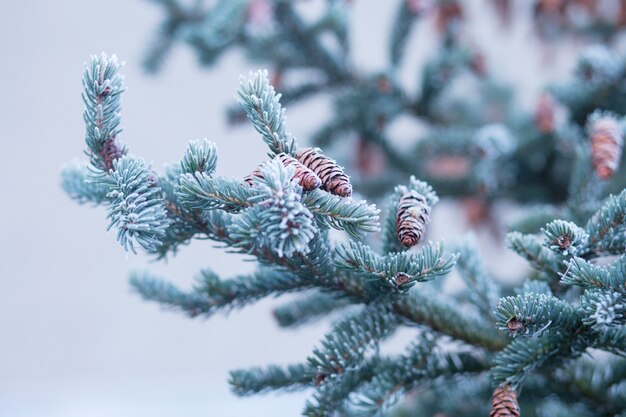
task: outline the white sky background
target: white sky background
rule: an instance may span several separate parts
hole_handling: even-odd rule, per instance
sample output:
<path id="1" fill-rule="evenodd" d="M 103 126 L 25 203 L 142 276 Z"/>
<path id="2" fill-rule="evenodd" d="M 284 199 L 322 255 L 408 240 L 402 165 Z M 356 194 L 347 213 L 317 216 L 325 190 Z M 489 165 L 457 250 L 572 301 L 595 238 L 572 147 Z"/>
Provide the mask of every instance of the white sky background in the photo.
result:
<path id="1" fill-rule="evenodd" d="M 278 329 L 269 313 L 276 300 L 268 300 L 226 316 L 220 314 L 206 321 L 191 320 L 179 314 L 164 312 L 129 292 L 127 273 L 138 266 L 153 269 L 185 288 L 199 268 L 210 266 L 224 277 L 253 269 L 253 263 L 243 263 L 243 257 L 210 248 L 207 242 L 197 241 L 166 264 L 151 263 L 145 256 L 125 256 L 112 233 L 105 234 L 104 209 L 77 206 L 59 187 L 61 166 L 73 158 L 84 158 L 84 127 L 82 119 L 81 82 L 83 66 L 91 54 L 108 51 L 128 63 L 124 69 L 128 90 L 123 97 L 123 142 L 159 169 L 163 163 L 181 158 L 188 140 L 206 137 L 218 144 L 219 154 L 218 174 L 242 177 L 263 160 L 267 149 L 249 124 L 234 130 L 225 124 L 224 109 L 233 102 L 239 75 L 254 69 L 237 54 L 228 54 L 211 70 L 201 69 L 187 47 L 175 48 L 162 73 L 151 77 L 143 73 L 140 60 L 161 16 L 158 9 L 144 0 L 0 1 L 0 106 L 1 176 L 4 180 L 0 211 L 0 417 L 113 416 L 120 417 L 291 416 L 300 414 L 306 396 L 301 394 L 269 395 L 239 399 L 230 394 L 226 380 L 229 369 L 276 363 L 302 362 L 327 328 L 327 321 L 292 332 Z M 556 48 L 545 54 L 525 42 L 530 29 L 527 19 L 506 36 L 499 31 L 486 0 L 472 0 L 467 15 L 482 22 L 474 30 L 479 44 L 488 45 L 488 63 L 502 79 L 524 83 L 523 100 L 531 104 L 539 87 L 554 74 L 569 74 L 574 50 Z M 365 70 L 383 69 L 388 28 L 396 8 L 377 0 L 355 0 L 353 41 L 357 66 Z M 299 138 L 305 138 L 329 112 L 321 99 L 288 109 L 288 129 Z M 409 45 L 406 80 L 415 87 L 417 60 L 432 53 L 434 45 L 429 41 L 432 26 L 422 25 Z M 463 226 L 462 219 L 450 222 L 443 207 L 440 218 L 451 224 L 435 234 L 452 240 Z"/>

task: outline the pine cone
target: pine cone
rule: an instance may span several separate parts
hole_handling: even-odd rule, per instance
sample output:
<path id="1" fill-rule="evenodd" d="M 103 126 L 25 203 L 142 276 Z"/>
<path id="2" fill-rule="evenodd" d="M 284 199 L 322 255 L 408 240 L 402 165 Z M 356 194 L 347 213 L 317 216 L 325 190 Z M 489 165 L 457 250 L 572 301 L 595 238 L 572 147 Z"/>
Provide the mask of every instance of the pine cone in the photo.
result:
<path id="1" fill-rule="evenodd" d="M 620 3 L 618 19 L 617 22 L 618 26 L 621 27 L 626 26 L 626 0 L 620 0 L 619 5 Z"/>
<path id="2" fill-rule="evenodd" d="M 276 155 L 276 158 L 279 158 L 285 166 L 293 165 L 295 168 L 295 173 L 294 177 L 298 179 L 300 184 L 304 190 L 309 191 L 318 188 L 322 185 L 322 180 L 313 171 L 291 156 L 284 153 Z"/>
<path id="3" fill-rule="evenodd" d="M 551 132 L 554 130 L 555 104 L 553 99 L 551 95 L 544 93 L 539 98 L 535 112 L 535 124 L 538 130 L 542 133 L 546 134 Z"/>
<path id="4" fill-rule="evenodd" d="M 447 29 L 450 24 L 463 20 L 464 16 L 464 12 L 462 6 L 456 1 L 452 1 L 448 2 L 443 2 L 437 6 L 436 22 L 437 28 L 439 32 L 443 32 Z"/>
<path id="5" fill-rule="evenodd" d="M 315 173 L 291 156 L 284 153 L 280 153 L 273 159 L 278 159 L 282 162 L 284 166 L 288 166 L 293 165 L 295 168 L 294 178 L 297 178 L 299 183 L 303 188 L 304 190 L 309 191 L 318 188 L 322 185 L 322 181 Z M 262 175 L 258 166 L 253 172 L 244 178 L 245 182 L 252 186 L 255 178 L 262 178 Z"/>
<path id="6" fill-rule="evenodd" d="M 493 3 L 501 21 L 506 25 L 508 25 L 511 23 L 512 15 L 512 4 L 511 0 L 492 0 Z"/>
<path id="7" fill-rule="evenodd" d="M 348 176 L 343 171 L 341 167 L 334 160 L 323 155 L 319 148 L 301 148 L 297 153 L 297 157 L 298 161 L 311 170 L 322 180 L 322 189 L 339 196 L 344 197 L 349 197 L 352 193 L 352 188 Z"/>
<path id="8" fill-rule="evenodd" d="M 515 391 L 510 389 L 508 385 L 500 386 L 494 391 L 492 398 L 492 403 L 489 417 L 520 417 L 520 411 L 517 399 L 517 395 Z"/>
<path id="9" fill-rule="evenodd" d="M 597 174 L 601 179 L 606 180 L 612 177 L 619 166 L 622 152 L 623 140 L 621 127 L 619 123 L 615 118 L 608 116 L 604 116 L 593 121 L 589 129 L 589 133 L 591 140 L 592 163 Z"/>
<path id="10" fill-rule="evenodd" d="M 397 234 L 398 239 L 406 248 L 417 244 L 424 234 L 424 230 L 426 225 L 429 221 L 430 208 L 427 203 L 425 197 L 413 190 L 409 191 L 407 190 L 401 198 L 399 202 L 396 220 Z"/>

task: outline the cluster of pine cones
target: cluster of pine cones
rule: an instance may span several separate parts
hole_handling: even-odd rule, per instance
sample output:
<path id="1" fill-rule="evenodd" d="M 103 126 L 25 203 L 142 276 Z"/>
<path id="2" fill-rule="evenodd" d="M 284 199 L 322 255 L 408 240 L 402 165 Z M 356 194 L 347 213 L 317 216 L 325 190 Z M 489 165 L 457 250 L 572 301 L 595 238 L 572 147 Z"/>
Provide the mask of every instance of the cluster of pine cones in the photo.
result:
<path id="1" fill-rule="evenodd" d="M 332 159 L 322 154 L 320 148 L 302 148 L 296 153 L 296 157 L 283 153 L 278 154 L 275 158 L 281 161 L 284 166 L 291 166 L 295 168 L 294 176 L 305 191 L 309 191 L 319 188 L 332 194 L 349 198 L 352 194 L 352 186 L 348 177 L 340 166 Z M 425 197 L 413 190 L 409 190 L 405 187 L 397 208 L 396 227 L 398 240 L 406 247 L 414 246 L 420 241 L 424 234 L 426 225 L 429 221 L 430 209 Z M 255 179 L 263 176 L 258 168 L 243 179 L 251 187 Z"/>
<path id="2" fill-rule="evenodd" d="M 284 166 L 294 166 L 295 170 L 294 178 L 296 178 L 305 191 L 309 191 L 319 188 L 332 194 L 344 197 L 350 197 L 352 194 L 352 186 L 348 176 L 344 173 L 342 168 L 332 159 L 322 154 L 320 148 L 302 148 L 297 152 L 296 158 L 284 153 L 277 154 L 275 158 L 281 161 Z M 244 178 L 245 182 L 252 186 L 255 178 L 263 177 L 258 167 L 249 175 Z"/>

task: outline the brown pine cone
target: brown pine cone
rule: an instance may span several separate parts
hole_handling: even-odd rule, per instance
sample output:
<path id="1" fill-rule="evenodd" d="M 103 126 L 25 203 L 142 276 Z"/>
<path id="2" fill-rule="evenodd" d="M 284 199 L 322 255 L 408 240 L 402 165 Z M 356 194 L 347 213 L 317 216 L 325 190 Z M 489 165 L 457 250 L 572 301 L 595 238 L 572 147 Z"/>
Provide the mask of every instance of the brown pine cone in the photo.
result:
<path id="1" fill-rule="evenodd" d="M 303 188 L 304 190 L 309 191 L 318 188 L 322 185 L 322 181 L 316 174 L 294 158 L 284 153 L 280 153 L 273 159 L 278 159 L 282 162 L 284 166 L 288 166 L 293 165 L 295 169 L 294 178 L 297 178 L 299 183 Z M 259 168 L 257 167 L 253 172 L 244 178 L 245 182 L 252 186 L 254 182 L 254 178 L 263 178 Z"/>
<path id="2" fill-rule="evenodd" d="M 426 225 L 429 221 L 430 208 L 427 203 L 425 197 L 413 190 L 407 190 L 401 198 L 398 205 L 398 209 L 396 219 L 397 236 L 399 241 L 406 247 L 415 246 L 424 235 Z"/>
<path id="3" fill-rule="evenodd" d="M 508 26 L 511 22 L 512 18 L 512 4 L 511 0 L 492 0 L 496 10 L 502 23 Z"/>
<path id="4" fill-rule="evenodd" d="M 535 112 L 535 124 L 538 130 L 542 133 L 546 134 L 551 132 L 554 130 L 555 106 L 554 100 L 550 94 L 544 93 L 539 98 Z"/>
<path id="5" fill-rule="evenodd" d="M 296 155 L 298 161 L 311 170 L 322 180 L 322 189 L 336 195 L 343 197 L 349 197 L 352 193 L 352 187 L 348 177 L 343 171 L 341 167 L 334 160 L 323 155 L 319 148 L 301 148 Z"/>
<path id="6" fill-rule="evenodd" d="M 619 13 L 617 23 L 619 27 L 621 27 L 626 26 L 626 0 L 620 0 L 619 3 L 620 7 L 619 8 Z"/>
<path id="7" fill-rule="evenodd" d="M 459 2 L 455 1 L 449 1 L 440 3 L 437 8 L 436 19 L 436 25 L 439 32 L 444 32 L 448 27 L 451 24 L 458 21 L 462 21 L 464 17 L 464 12 L 462 7 Z"/>
<path id="8" fill-rule="evenodd" d="M 276 155 L 276 158 L 279 158 L 285 166 L 293 165 L 295 168 L 295 172 L 294 177 L 298 179 L 300 184 L 304 190 L 309 191 L 318 188 L 322 185 L 322 180 L 310 169 L 291 156 L 284 153 Z"/>
<path id="9" fill-rule="evenodd" d="M 517 395 L 515 391 L 510 389 L 508 385 L 500 386 L 494 391 L 492 398 L 492 403 L 489 417 L 520 417 L 520 408 L 517 399 Z"/>
<path id="10" fill-rule="evenodd" d="M 615 118 L 608 116 L 604 116 L 593 121 L 589 129 L 589 133 L 591 141 L 592 164 L 597 174 L 601 179 L 606 180 L 612 177 L 617 170 L 621 159 L 623 142 L 622 131 L 620 124 Z"/>

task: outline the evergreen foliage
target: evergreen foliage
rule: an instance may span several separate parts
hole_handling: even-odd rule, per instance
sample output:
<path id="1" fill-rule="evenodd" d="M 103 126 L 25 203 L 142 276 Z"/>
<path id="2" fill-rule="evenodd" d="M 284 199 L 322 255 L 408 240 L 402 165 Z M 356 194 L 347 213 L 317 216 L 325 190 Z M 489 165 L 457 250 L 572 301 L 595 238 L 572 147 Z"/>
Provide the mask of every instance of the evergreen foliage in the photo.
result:
<path id="1" fill-rule="evenodd" d="M 159 258 L 167 257 L 194 238 L 213 240 L 232 251 L 246 254 L 261 264 L 255 272 L 224 280 L 208 269 L 201 271 L 193 288 L 186 291 L 146 271 L 133 273 L 130 285 L 145 299 L 194 317 L 240 308 L 267 297 L 299 292 L 301 296 L 274 309 L 274 316 L 282 327 L 295 327 L 331 314 L 338 320 L 302 363 L 232 371 L 229 381 L 235 394 L 243 396 L 274 390 L 311 390 L 304 416 L 379 415 L 397 411 L 398 415 L 487 415 L 489 399 L 510 409 L 520 408 L 528 416 L 578 415 L 604 417 L 626 415 L 626 195 L 623 173 L 610 178 L 594 171 L 593 129 L 584 127 L 605 116 L 618 122 L 625 113 L 626 60 L 605 47 L 593 47 L 582 55 L 571 79 L 549 90 L 568 111 L 560 122 L 546 114 L 534 115 L 514 108 L 500 88 L 489 83 L 476 51 L 462 43 L 458 28 L 463 17 L 453 1 L 434 2 L 442 28 L 441 49 L 424 67 L 419 93 L 407 91 L 397 75 L 412 28 L 429 13 L 413 1 L 400 1 L 389 43 L 389 72 L 361 74 L 349 66 L 348 2 L 328 0 L 320 17 L 312 21 L 303 19 L 296 2 L 281 0 L 218 1 L 205 8 L 200 1 L 190 8 L 177 0 L 158 0 L 168 15 L 146 63 L 156 71 L 175 40 L 185 41 L 209 64 L 232 46 L 242 46 L 251 57 L 274 65 L 279 75 L 306 69 L 317 75 L 300 84 L 273 86 L 265 70 L 242 77 L 237 95 L 242 110 L 230 110 L 231 116 L 246 115 L 270 150 L 251 183 L 218 175 L 216 146 L 207 140 L 191 142 L 180 161 L 159 175 L 119 143 L 122 78 L 116 57 L 92 57 L 83 78 L 88 165 L 74 165 L 63 171 L 62 186 L 76 202 L 106 206 L 110 225 L 124 249 L 134 252 L 138 246 Z M 506 198 L 532 206 L 507 236 L 508 246 L 533 268 L 526 280 L 513 288 L 495 281 L 478 254 L 474 238 L 466 238 L 446 251 L 442 242 L 421 242 L 416 250 L 405 247 L 398 237 L 398 210 L 403 196 L 417 194 L 432 217 L 436 217 L 437 190 L 448 197 L 473 195 L 486 202 Z M 357 192 L 385 197 L 382 222 L 377 207 L 359 198 L 332 194 L 332 187 L 302 189 L 294 165 L 282 162 L 281 153 L 295 157 L 303 150 L 286 130 L 284 105 L 323 92 L 329 93 L 336 111 L 312 138 L 319 156 L 339 138 L 355 132 L 359 140 L 358 172 L 351 172 Z M 395 150 L 388 125 L 401 114 L 416 118 L 429 127 L 407 152 Z M 460 74 L 471 74 L 483 86 L 480 106 L 451 96 L 448 87 Z M 383 354 L 379 347 L 401 327 L 411 328 L 416 338 L 400 355 Z M 367 148 L 386 156 L 385 177 L 377 182 L 367 161 Z M 448 295 L 440 284 L 456 269 L 467 288 L 462 294 Z M 268 6 L 271 24 L 261 25 L 258 8 Z M 403 408 L 392 408 L 402 397 L 414 396 Z M 498 107 L 498 117 L 486 117 L 486 108 Z M 347 232 L 340 242 L 329 229 Z M 324 156 L 329 167 L 335 162 Z"/>
<path id="2" fill-rule="evenodd" d="M 273 87 L 269 83 L 267 71 L 260 71 L 253 74 L 247 79 L 242 77 L 238 94 L 241 103 L 248 117 L 253 124 L 256 130 L 262 135 L 264 140 L 270 149 L 269 156 L 273 157 L 281 153 L 285 153 L 295 156 L 295 150 L 296 146 L 295 139 L 291 137 L 285 130 L 285 110 L 282 108 L 279 100 L 281 96 L 275 92 Z"/>
<path id="3" fill-rule="evenodd" d="M 155 251 L 157 246 L 161 244 L 160 238 L 165 235 L 165 231 L 169 224 L 162 196 L 162 191 L 158 185 L 156 177 L 149 171 L 144 162 L 131 156 L 126 155 L 114 161 L 110 174 L 111 184 L 107 196 L 113 199 L 108 209 L 107 218 L 111 221 L 106 230 L 114 227 L 117 231 L 117 239 L 125 250 L 135 251 L 135 241 L 142 247 L 149 251 Z"/>
<path id="4" fill-rule="evenodd" d="M 99 181 L 97 177 L 94 177 L 88 166 L 77 163 L 73 163 L 65 167 L 62 173 L 62 187 L 70 197 L 80 204 L 90 203 L 97 205 L 107 202 L 107 195 L 109 188 L 107 184 Z"/>

